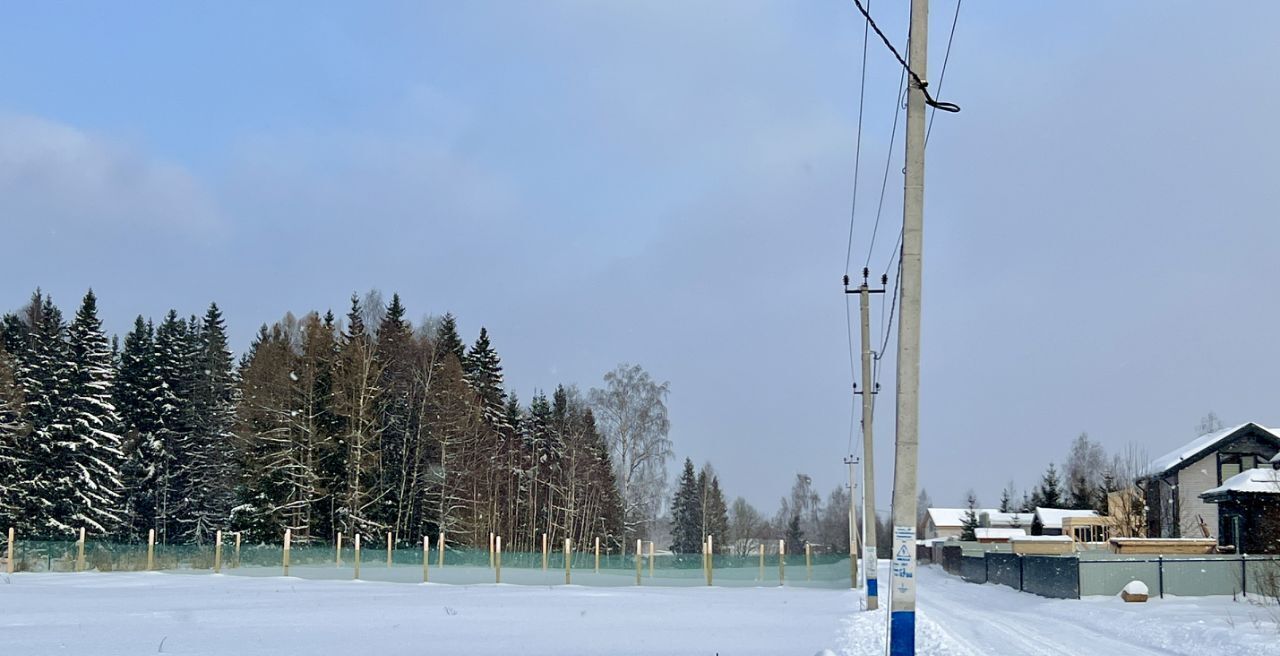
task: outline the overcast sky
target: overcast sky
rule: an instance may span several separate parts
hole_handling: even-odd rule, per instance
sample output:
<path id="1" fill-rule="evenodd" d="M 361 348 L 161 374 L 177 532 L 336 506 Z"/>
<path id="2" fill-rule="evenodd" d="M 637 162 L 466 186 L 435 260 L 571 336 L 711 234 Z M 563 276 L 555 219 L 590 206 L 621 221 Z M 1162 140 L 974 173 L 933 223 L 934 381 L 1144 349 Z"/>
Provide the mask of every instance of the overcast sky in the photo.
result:
<path id="1" fill-rule="evenodd" d="M 125 332 L 135 314 L 198 313 L 212 300 L 224 307 L 239 352 L 261 323 L 313 309 L 343 311 L 352 290 L 399 291 L 413 318 L 453 311 L 469 342 L 486 325 L 519 397 L 563 383 L 591 387 L 618 362 L 636 362 L 672 386 L 669 403 L 677 457 L 713 462 L 726 489 L 772 512 L 797 472 L 809 473 L 823 493 L 844 482 L 852 400 L 843 294 L 855 150 L 863 21 L 850 1 L 603 2 L 544 0 L 536 2 L 274 3 L 32 3 L 7 7 L 0 29 L 0 307 L 15 309 L 40 285 L 69 313 L 92 285 L 110 331 Z M 967 487 L 992 504 L 1007 480 L 1028 488 L 1082 430 L 1114 452 L 1133 442 L 1155 456 L 1193 438 L 1199 418 L 1212 409 L 1227 422 L 1279 423 L 1277 266 L 1280 142 L 1271 115 L 1279 105 L 1280 5 L 1262 1 L 1220 7 L 1188 2 L 965 2 L 940 97 L 962 105 L 962 114 L 938 116 L 928 145 L 920 473 L 936 504 L 960 504 Z M 870 43 L 852 270 L 865 262 L 889 145 L 899 70 L 880 43 Z M 901 137 L 898 133 L 872 267 L 886 268 L 901 219 Z M 888 354 L 876 424 L 881 508 L 888 507 L 892 465 L 893 361 Z M 954 3 L 934 1 L 930 72 L 936 88 Z M 906 2 L 875 2 L 872 11 L 901 48 L 905 43 Z"/>

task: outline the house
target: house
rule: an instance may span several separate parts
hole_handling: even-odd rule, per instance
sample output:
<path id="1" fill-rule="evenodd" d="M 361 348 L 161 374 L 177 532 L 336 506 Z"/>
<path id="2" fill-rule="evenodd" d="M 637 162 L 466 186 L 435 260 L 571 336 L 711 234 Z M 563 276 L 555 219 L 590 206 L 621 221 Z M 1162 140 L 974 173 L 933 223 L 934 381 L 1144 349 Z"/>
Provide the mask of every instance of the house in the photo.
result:
<path id="1" fill-rule="evenodd" d="M 1256 554 L 1280 554 L 1280 468 L 1280 455 L 1272 459 L 1275 465 L 1250 469 L 1229 478 L 1220 485 L 1201 494 L 1202 499 L 1217 506 L 1219 519 L 1218 543 L 1223 546 L 1232 545 L 1237 553 Z"/>
<path id="2" fill-rule="evenodd" d="M 1206 434 L 1152 461 L 1148 468 L 1148 474 L 1139 482 L 1143 489 L 1147 511 L 1147 536 L 1160 538 L 1205 537 L 1226 534 L 1219 515 L 1219 505 L 1201 497 L 1207 492 L 1220 486 L 1242 472 L 1257 468 L 1280 455 L 1280 433 L 1253 422 L 1243 424 Z"/>
<path id="3" fill-rule="evenodd" d="M 1065 509 L 1038 507 L 1034 511 L 1031 534 L 1035 536 L 1047 535 L 1052 536 L 1064 535 L 1063 528 L 1064 519 L 1071 518 L 1099 518 L 1098 512 L 1091 510 Z"/>
<path id="4" fill-rule="evenodd" d="M 981 543 L 1008 543 L 1011 539 L 1024 537 L 1027 535 L 1026 530 L 1019 528 L 976 528 L 975 533 L 977 541 Z"/>
<path id="5" fill-rule="evenodd" d="M 965 516 L 969 512 L 967 508 L 928 508 L 918 532 L 924 539 L 941 538 L 959 539 L 962 533 Z M 979 526 L 989 528 L 1029 528 L 1033 518 L 1030 513 L 1005 513 L 995 509 L 974 509 L 979 521 Z"/>

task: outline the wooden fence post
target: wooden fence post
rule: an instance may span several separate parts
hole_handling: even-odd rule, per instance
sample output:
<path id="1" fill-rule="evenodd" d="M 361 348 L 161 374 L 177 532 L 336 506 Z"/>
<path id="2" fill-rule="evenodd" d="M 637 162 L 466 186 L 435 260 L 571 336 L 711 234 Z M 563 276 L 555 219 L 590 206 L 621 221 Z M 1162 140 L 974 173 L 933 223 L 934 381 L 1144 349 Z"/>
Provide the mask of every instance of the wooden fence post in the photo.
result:
<path id="1" fill-rule="evenodd" d="M 393 550 L 392 539 L 392 533 L 387 531 L 387 567 L 390 568 L 392 567 L 392 554 Z"/>
<path id="2" fill-rule="evenodd" d="M 437 543 L 438 561 L 438 566 L 443 569 L 445 554 L 445 534 L 442 530 L 438 537 Z"/>
<path id="3" fill-rule="evenodd" d="M 495 535 L 492 531 L 489 534 L 489 567 L 494 569 L 495 565 Z"/>
<path id="4" fill-rule="evenodd" d="M 336 537 L 335 560 L 335 567 L 341 568 L 342 537 L 342 532 L 338 531 Z"/>
<path id="5" fill-rule="evenodd" d="M 495 536 L 495 583 L 501 583 L 502 553 L 502 540 L 501 536 Z"/>
<path id="6" fill-rule="evenodd" d="M 360 578 L 360 531 L 356 531 L 356 547 L 355 556 L 356 562 L 355 561 L 356 574 L 350 578 L 356 579 Z"/>
<path id="7" fill-rule="evenodd" d="M 636 544 L 635 556 L 636 584 L 637 586 L 641 585 L 641 573 L 643 556 L 642 541 L 641 539 L 637 539 Z"/>
<path id="8" fill-rule="evenodd" d="M 565 584 L 568 585 L 571 583 L 571 541 L 569 538 L 565 538 L 563 552 L 564 550 L 565 568 Z"/>
<path id="9" fill-rule="evenodd" d="M 85 549 L 85 530 L 83 526 L 79 530 L 79 537 L 77 543 L 77 547 L 76 572 L 82 572 L 85 568 L 85 557 L 84 553 Z"/>
<path id="10" fill-rule="evenodd" d="M 240 556 L 241 550 L 241 532 L 237 531 L 235 534 L 235 563 L 234 567 L 239 569 L 241 562 Z"/>
<path id="11" fill-rule="evenodd" d="M 649 554 L 649 578 L 653 578 L 654 572 L 655 550 L 655 543 L 651 540 L 649 543 L 648 556 Z"/>
<path id="12" fill-rule="evenodd" d="M 16 555 L 15 548 L 15 529 L 11 525 L 7 532 L 7 548 L 6 573 L 13 574 L 15 569 L 15 559 Z"/>
<path id="13" fill-rule="evenodd" d="M 542 535 L 542 568 L 544 572 L 548 569 L 548 535 L 544 532 Z"/>
<path id="14" fill-rule="evenodd" d="M 423 578 L 423 582 L 425 583 L 429 581 L 429 562 L 430 558 L 429 553 L 429 547 L 430 541 L 429 536 L 424 535 L 422 543 Z"/>
<path id="15" fill-rule="evenodd" d="M 763 540 L 762 540 L 758 547 L 759 555 L 759 581 L 763 582 L 765 575 L 765 550 Z"/>
<path id="16" fill-rule="evenodd" d="M 600 562 L 600 538 L 596 537 L 594 542 L 595 548 L 595 573 L 599 574 Z"/>
<path id="17" fill-rule="evenodd" d="M 154 570 L 154 558 L 155 536 L 155 529 L 149 529 L 148 536 L 147 563 L 147 571 L 151 571 Z"/>
<path id="18" fill-rule="evenodd" d="M 779 546 L 778 550 L 779 558 L 779 584 L 780 586 L 784 585 L 785 577 L 785 540 L 779 538 Z"/>
<path id="19" fill-rule="evenodd" d="M 221 569 L 222 553 L 222 531 L 217 529 L 215 536 L 214 573 L 220 573 Z"/>
<path id="20" fill-rule="evenodd" d="M 286 528 L 284 536 L 283 557 L 283 572 L 284 576 L 289 576 L 291 541 L 291 529 Z"/>
<path id="21" fill-rule="evenodd" d="M 714 555 L 714 551 L 713 536 L 708 534 L 706 543 L 707 559 L 706 577 L 708 586 L 713 585 Z"/>
<path id="22" fill-rule="evenodd" d="M 812 576 L 811 553 L 811 544 L 806 541 L 805 546 L 806 579 L 807 580 L 811 580 Z"/>

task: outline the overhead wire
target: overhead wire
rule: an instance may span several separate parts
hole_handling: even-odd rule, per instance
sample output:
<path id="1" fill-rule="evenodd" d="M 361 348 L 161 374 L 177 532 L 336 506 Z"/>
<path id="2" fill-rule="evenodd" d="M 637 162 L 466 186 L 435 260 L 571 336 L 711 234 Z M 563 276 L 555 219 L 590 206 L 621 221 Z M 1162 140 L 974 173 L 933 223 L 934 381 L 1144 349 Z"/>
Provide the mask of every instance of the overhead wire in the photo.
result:
<path id="1" fill-rule="evenodd" d="M 851 201 L 849 230 L 846 257 L 845 278 L 847 282 L 851 262 L 860 173 L 861 139 L 864 113 L 866 72 L 866 58 L 869 39 L 869 24 L 864 24 L 859 93 L 858 114 L 855 143 L 855 160 Z M 850 303 L 847 292 L 845 298 L 845 310 L 851 373 L 851 380 L 856 387 L 857 375 L 857 367 L 855 357 Z M 851 394 L 851 413 L 848 443 L 848 451 L 852 454 L 857 404 L 855 396 Z"/>
<path id="2" fill-rule="evenodd" d="M 891 303 L 886 327 L 884 307 L 881 307 L 881 345 L 875 356 L 875 369 L 874 382 L 878 384 L 880 371 L 879 362 L 887 348 L 892 329 L 898 295 L 898 286 L 902 263 L 900 258 L 903 232 L 900 227 L 898 237 L 885 270 L 885 276 L 892 268 L 896 258 L 898 262 L 898 270 L 895 275 L 894 291 L 891 296 Z M 962 0 L 957 0 L 943 61 L 940 71 L 937 88 L 941 90 L 945 77 L 955 36 Z M 892 154 L 892 138 L 891 136 L 890 157 L 886 164 L 884 180 L 882 182 L 881 207 L 887 183 L 888 168 Z M 933 106 L 934 110 L 930 115 L 925 140 L 926 147 L 932 130 L 933 120 L 939 107 Z M 900 99 L 895 114 L 895 128 L 897 119 L 897 111 L 903 106 Z M 868 263 L 871 258 L 868 252 Z"/>
<path id="3" fill-rule="evenodd" d="M 855 163 L 853 175 L 853 183 L 850 214 L 850 222 L 846 260 L 845 275 L 849 273 L 850 268 L 857 203 L 860 166 L 861 140 L 864 113 L 866 70 L 866 59 L 868 40 L 868 24 L 864 24 L 864 35 L 862 51 L 858 112 L 855 145 Z"/>
<path id="4" fill-rule="evenodd" d="M 888 38 L 871 17 L 867 8 L 862 4 L 861 0 L 853 0 L 855 4 L 870 26 L 897 60 L 923 94 L 927 105 L 937 109 L 951 113 L 960 112 L 959 106 L 953 103 L 938 101 L 929 93 L 927 81 L 923 80 L 915 71 L 911 69 L 907 62 Z"/>

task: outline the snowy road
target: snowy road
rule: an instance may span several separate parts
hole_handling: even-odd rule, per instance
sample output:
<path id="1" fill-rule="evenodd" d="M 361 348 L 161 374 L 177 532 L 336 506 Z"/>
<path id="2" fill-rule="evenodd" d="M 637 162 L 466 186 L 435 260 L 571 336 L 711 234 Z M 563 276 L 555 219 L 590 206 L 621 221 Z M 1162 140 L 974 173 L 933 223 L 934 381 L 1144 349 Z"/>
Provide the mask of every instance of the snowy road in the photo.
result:
<path id="1" fill-rule="evenodd" d="M 1275 609 L 1220 597 L 1206 598 L 1154 599 L 1144 604 L 1127 604 L 1117 599 L 1049 600 L 995 585 L 975 585 L 947 575 L 934 566 L 920 568 L 917 650 L 920 654 L 947 656 L 1040 656 L 1118 654 L 1130 655 L 1245 656 L 1280 655 L 1280 630 Z M 845 621 L 846 633 L 841 647 L 848 656 L 884 655 L 884 614 L 859 613 Z"/>

